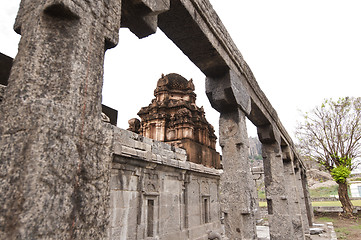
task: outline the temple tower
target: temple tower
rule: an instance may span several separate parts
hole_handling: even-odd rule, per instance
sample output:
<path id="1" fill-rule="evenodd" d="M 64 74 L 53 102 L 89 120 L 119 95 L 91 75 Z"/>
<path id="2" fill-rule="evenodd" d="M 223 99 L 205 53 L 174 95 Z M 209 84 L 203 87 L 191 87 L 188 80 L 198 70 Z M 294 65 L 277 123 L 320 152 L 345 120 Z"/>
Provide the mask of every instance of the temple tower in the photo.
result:
<path id="1" fill-rule="evenodd" d="M 134 127 L 135 123 L 134 119 L 130 120 L 130 125 L 134 125 L 130 129 L 144 136 L 155 140 L 169 143 L 177 147 L 186 149 L 189 161 L 210 167 L 221 168 L 220 161 L 220 154 L 215 150 L 216 140 L 217 138 L 214 133 L 214 128 L 206 119 L 203 107 L 198 107 L 195 102 L 196 100 L 195 88 L 192 79 L 188 80 L 176 73 L 171 73 L 163 76 L 158 80 L 156 89 L 154 91 L 155 97 L 147 107 L 142 107 L 138 114 L 141 119 L 140 128 Z"/>

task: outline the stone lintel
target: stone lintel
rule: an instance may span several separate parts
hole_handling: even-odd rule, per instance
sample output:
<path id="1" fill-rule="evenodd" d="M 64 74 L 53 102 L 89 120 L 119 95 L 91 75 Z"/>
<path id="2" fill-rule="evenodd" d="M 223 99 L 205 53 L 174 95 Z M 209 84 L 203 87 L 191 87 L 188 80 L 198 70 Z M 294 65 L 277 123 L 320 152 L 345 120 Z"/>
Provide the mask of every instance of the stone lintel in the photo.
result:
<path id="1" fill-rule="evenodd" d="M 228 36 L 227 39 L 232 41 L 225 29 L 212 7 L 209 1 L 179 0 L 172 0 L 170 10 L 164 13 L 159 15 L 159 27 L 182 51 L 206 76 L 222 76 L 227 70 L 231 61 L 228 54 L 225 50 L 223 46 L 224 37 L 223 33 Z M 221 42 L 218 37 L 218 33 L 214 32 L 216 21 L 219 25 L 219 29 L 223 32 L 219 34 L 222 38 Z"/>
<path id="2" fill-rule="evenodd" d="M 251 111 L 248 117 L 256 126 L 262 126 L 268 124 L 276 126 L 280 133 L 289 145 L 293 145 L 292 140 L 283 126 L 278 117 L 276 112 L 258 85 L 252 72 L 232 40 L 217 14 L 208 0 L 172 0 L 170 10 L 164 13 L 159 15 L 159 21 L 158 26 L 179 48 L 207 77 L 217 79 L 221 78 L 231 69 L 235 72 L 237 76 L 244 76 L 244 80 L 243 85 L 251 99 Z M 248 110 L 248 104 L 244 109 Z"/>
<path id="3" fill-rule="evenodd" d="M 251 110 L 251 104 L 250 97 L 246 88 L 244 84 L 245 80 L 244 74 L 239 77 L 233 70 L 228 70 L 223 76 L 217 77 L 206 77 L 206 93 L 211 104 L 218 112 L 223 112 L 234 111 L 238 108 L 240 108 L 247 114 L 249 114 Z"/>
<path id="4" fill-rule="evenodd" d="M 143 38 L 155 33 L 158 26 L 158 15 L 164 12 L 169 10 L 170 6 L 170 0 L 135 0 L 125 1 L 123 0 L 122 5 L 122 16 L 121 23 L 122 27 L 127 27 L 132 32 L 139 38 Z"/>

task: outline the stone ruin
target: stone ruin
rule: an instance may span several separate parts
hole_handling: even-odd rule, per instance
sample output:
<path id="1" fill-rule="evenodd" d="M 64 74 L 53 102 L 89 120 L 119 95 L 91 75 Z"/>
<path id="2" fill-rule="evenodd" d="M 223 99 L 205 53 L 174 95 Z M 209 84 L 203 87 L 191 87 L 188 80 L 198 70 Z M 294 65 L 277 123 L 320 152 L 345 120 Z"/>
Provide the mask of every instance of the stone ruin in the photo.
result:
<path id="1" fill-rule="evenodd" d="M 129 120 L 130 126 L 128 130 L 138 133 L 146 137 L 159 141 L 168 143 L 176 147 L 183 148 L 186 150 L 188 161 L 219 169 L 221 169 L 220 156 L 216 149 L 216 137 L 213 126 L 206 120 L 203 107 L 197 107 L 195 102 L 196 100 L 195 88 L 192 79 L 188 81 L 180 75 L 172 73 L 165 76 L 164 75 L 158 80 L 156 89 L 154 91 L 154 98 L 149 106 L 141 108 L 138 114 L 141 120 L 133 119 Z M 134 127 L 139 123 L 139 128 Z"/>
<path id="2" fill-rule="evenodd" d="M 0 187 L 2 195 L 0 202 L 0 239 L 242 239 L 257 239 L 255 219 L 256 205 L 252 176 L 248 159 L 248 139 L 245 119 L 249 119 L 257 128 L 262 147 L 271 239 L 309 239 L 309 227 L 312 223 L 312 209 L 308 192 L 305 167 L 290 137 L 281 123 L 275 111 L 258 85 L 250 69 L 224 27 L 208 0 L 37 0 L 22 0 L 13 29 L 21 35 L 19 50 L 13 64 L 6 88 L 1 85 L 0 124 Z M 186 151 L 117 127 L 102 121 L 101 100 L 104 52 L 118 44 L 118 31 L 120 27 L 127 27 L 140 38 L 153 34 L 158 26 L 206 76 L 206 93 L 213 107 L 220 112 L 219 130 L 223 169 L 219 170 L 188 161 Z"/>

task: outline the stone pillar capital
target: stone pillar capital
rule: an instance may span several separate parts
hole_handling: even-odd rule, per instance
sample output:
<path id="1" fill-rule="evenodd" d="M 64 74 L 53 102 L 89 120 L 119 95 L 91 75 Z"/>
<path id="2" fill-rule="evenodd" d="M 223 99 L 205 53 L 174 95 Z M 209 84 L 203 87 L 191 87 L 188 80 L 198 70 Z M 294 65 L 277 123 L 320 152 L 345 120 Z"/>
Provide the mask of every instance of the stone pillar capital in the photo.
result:
<path id="1" fill-rule="evenodd" d="M 258 138 L 262 144 L 269 144 L 274 143 L 276 142 L 280 144 L 281 140 L 281 136 L 279 130 L 275 128 L 272 124 L 267 125 L 258 127 L 257 128 Z"/>
<path id="2" fill-rule="evenodd" d="M 245 78 L 243 75 L 239 76 L 232 70 L 228 70 L 222 75 L 218 77 L 206 77 L 206 93 L 211 104 L 217 111 L 221 113 L 226 112 L 233 111 L 239 108 L 248 115 L 251 110 L 251 102 L 250 97 L 246 88 L 244 84 Z"/>
<path id="3" fill-rule="evenodd" d="M 121 0 L 111 0 L 105 1 L 91 0 L 87 1 L 75 0 L 35 0 L 29 1 L 25 0 L 21 0 L 20 6 L 14 26 L 15 31 L 20 34 L 22 33 L 22 26 L 26 26 L 28 21 L 33 21 L 44 14 L 53 17 L 65 20 L 78 20 L 85 19 L 88 23 L 90 19 L 97 21 L 97 25 L 102 27 L 102 32 L 105 42 L 105 48 L 108 49 L 116 46 L 118 42 L 121 16 Z"/>
<path id="4" fill-rule="evenodd" d="M 127 1 L 123 1 L 122 8 L 123 6 L 122 13 L 121 25 L 128 28 L 132 32 L 139 38 L 143 38 L 155 33 L 158 26 L 158 15 L 170 9 L 170 0 L 129 0 Z"/>
<path id="5" fill-rule="evenodd" d="M 294 155 L 292 150 L 290 146 L 282 146 L 282 156 L 283 160 L 291 161 L 292 162 L 294 158 Z"/>

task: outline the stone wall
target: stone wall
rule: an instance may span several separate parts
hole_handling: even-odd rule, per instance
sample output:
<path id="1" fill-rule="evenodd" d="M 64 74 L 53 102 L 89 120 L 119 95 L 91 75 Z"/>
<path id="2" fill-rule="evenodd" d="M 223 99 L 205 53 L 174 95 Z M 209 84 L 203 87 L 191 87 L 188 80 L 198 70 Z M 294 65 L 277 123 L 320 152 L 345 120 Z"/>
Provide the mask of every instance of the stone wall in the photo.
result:
<path id="1" fill-rule="evenodd" d="M 186 160 L 186 153 L 183 149 L 173 148 L 167 144 L 155 141 L 125 130 L 115 128 L 114 140 L 115 152 L 112 167 L 110 186 L 111 190 L 110 197 L 110 208 L 109 239 L 116 239 L 196 239 L 207 239 L 210 231 L 221 233 L 219 194 L 219 183 L 220 171 L 187 161 Z"/>
<path id="2" fill-rule="evenodd" d="M 0 239 L 107 239 L 106 235 L 125 234 L 127 239 L 206 239 L 208 229 L 220 229 L 219 204 L 223 212 L 226 237 L 230 239 L 256 239 L 254 188 L 248 158 L 247 118 L 255 125 L 262 145 L 271 239 L 303 239 L 308 235 L 313 216 L 308 190 L 305 166 L 276 112 L 258 85 L 250 69 L 208 0 L 131 0 L 94 1 L 67 0 L 33 1 L 22 0 L 14 27 L 15 31 L 22 34 L 19 47 L 0 108 L 0 192 L 4 195 L 0 200 Z M 104 55 L 105 50 L 117 45 L 120 25 L 128 28 L 139 37 L 145 37 L 155 32 L 158 26 L 167 36 L 206 76 L 206 93 L 212 105 L 220 114 L 219 128 L 222 153 L 223 172 L 218 183 L 219 174 L 216 170 L 186 161 L 186 152 L 167 145 L 134 135 L 101 121 L 101 101 Z M 109 198 L 110 192 L 112 196 L 112 229 L 108 228 Z M 123 207 L 121 197 L 128 203 L 127 208 Z M 109 182 L 111 176 L 113 180 L 111 192 Z M 114 159 L 112 176 L 109 170 Z M 120 226 L 128 232 L 119 232 Z"/>

